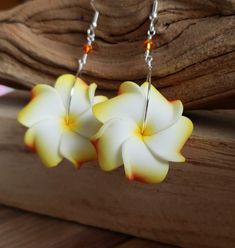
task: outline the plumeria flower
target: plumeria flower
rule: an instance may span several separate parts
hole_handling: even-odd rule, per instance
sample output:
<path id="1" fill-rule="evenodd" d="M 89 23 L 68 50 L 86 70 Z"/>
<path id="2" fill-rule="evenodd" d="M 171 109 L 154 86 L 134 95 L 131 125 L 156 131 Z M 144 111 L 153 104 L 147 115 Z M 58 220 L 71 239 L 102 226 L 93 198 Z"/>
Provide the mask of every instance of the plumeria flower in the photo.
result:
<path id="1" fill-rule="evenodd" d="M 29 128 L 25 135 L 25 143 L 30 149 L 36 151 L 44 164 L 49 167 L 54 167 L 65 158 L 72 162 L 77 168 L 84 162 L 96 159 L 96 152 L 89 138 L 94 135 L 99 129 L 101 127 L 101 123 L 95 118 L 92 112 L 92 106 L 97 103 L 107 100 L 107 98 L 103 96 L 95 96 L 96 84 L 92 84 L 89 86 L 78 77 L 76 81 L 70 107 L 69 115 L 67 117 L 68 101 L 75 76 L 67 74 L 69 75 L 63 75 L 56 80 L 55 88 L 44 84 L 40 84 L 34 87 L 32 91 L 32 100 L 20 112 L 18 116 L 18 121 L 25 126 Z"/>
<path id="2" fill-rule="evenodd" d="M 148 87 L 148 83 L 144 83 L 141 87 L 132 82 L 124 82 L 120 87 L 118 96 L 94 106 L 93 111 L 98 120 L 104 124 L 99 131 L 93 138 L 93 143 L 96 148 L 100 165 L 103 170 L 110 171 L 124 164 L 125 174 L 131 180 L 136 180 L 148 183 L 160 183 L 166 176 L 168 171 L 169 165 L 168 161 L 179 162 L 186 161 L 180 152 L 181 149 L 193 130 L 193 123 L 187 118 L 182 116 L 183 106 L 180 100 L 171 102 L 167 101 L 152 85 L 151 87 L 150 100 L 145 128 L 143 130 L 143 122 L 146 103 L 146 98 Z"/>

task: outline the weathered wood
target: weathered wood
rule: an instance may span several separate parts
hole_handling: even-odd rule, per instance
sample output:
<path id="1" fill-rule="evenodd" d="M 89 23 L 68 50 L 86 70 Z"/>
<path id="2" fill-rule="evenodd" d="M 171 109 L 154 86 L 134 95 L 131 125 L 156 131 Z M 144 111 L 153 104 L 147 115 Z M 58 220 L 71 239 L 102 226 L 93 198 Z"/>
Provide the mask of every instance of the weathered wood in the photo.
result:
<path id="1" fill-rule="evenodd" d="M 231 107 L 231 103 L 223 100 L 235 96 L 235 4 L 234 0 L 221 1 L 217 0 L 208 0 L 204 1 L 196 0 L 189 1 L 185 0 L 160 0 L 159 9 L 158 36 L 154 53 L 155 64 L 153 70 L 153 83 L 170 99 L 182 99 L 187 108 L 204 108 L 210 106 L 212 102 L 217 102 L 220 107 Z M 26 3 L 12 10 L 0 13 L 0 81 L 11 86 L 29 88 L 40 82 L 52 84 L 57 76 L 66 72 L 75 72 L 77 65 L 76 59 L 81 55 L 81 47 L 85 40 L 86 29 L 92 17 L 92 13 L 87 0 L 70 0 L 66 1 L 60 0 L 35 0 Z M 90 56 L 84 71 L 84 77 L 89 82 L 94 81 L 98 83 L 100 88 L 111 90 L 115 90 L 123 80 L 134 80 L 138 82 L 143 82 L 146 74 L 143 55 L 143 41 L 146 37 L 151 0 L 119 1 L 97 1 L 97 7 L 101 12 L 97 34 L 97 40 L 94 51 Z"/>
<path id="2" fill-rule="evenodd" d="M 146 185 L 126 180 L 122 168 L 109 173 L 101 172 L 96 162 L 86 164 L 78 172 L 67 161 L 54 169 L 45 169 L 35 155 L 27 151 L 22 143 L 24 128 L 17 124 L 15 118 L 19 109 L 25 102 L 25 93 L 15 93 L 0 99 L 0 120 L 1 124 L 0 135 L 0 202 L 21 208 L 62 218 L 126 233 L 184 247 L 199 248 L 226 248 L 235 246 L 235 174 L 234 170 L 235 162 L 235 135 L 234 128 L 235 114 L 233 110 L 221 111 L 193 111 L 188 113 L 195 123 L 195 130 L 192 137 L 188 142 L 184 150 L 188 162 L 184 164 L 172 164 L 169 174 L 165 182 L 159 185 Z"/>
<path id="3" fill-rule="evenodd" d="M 17 5 L 23 2 L 23 0 L 9 0 L 7 1 L 1 1 L 0 4 L 0 10 L 4 10 L 12 8 Z"/>

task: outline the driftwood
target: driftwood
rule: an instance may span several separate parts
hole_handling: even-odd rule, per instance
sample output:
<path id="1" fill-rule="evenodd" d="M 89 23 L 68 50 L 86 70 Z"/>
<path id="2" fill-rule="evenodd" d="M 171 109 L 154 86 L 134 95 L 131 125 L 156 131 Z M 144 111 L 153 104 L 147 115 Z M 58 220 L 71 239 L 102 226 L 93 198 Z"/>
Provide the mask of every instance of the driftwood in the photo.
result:
<path id="1" fill-rule="evenodd" d="M 197 0 L 159 0 L 159 11 L 158 32 L 154 54 L 153 83 L 170 99 L 182 99 L 187 108 L 220 107 L 234 107 L 235 81 L 235 0 L 207 0 L 203 1 Z M 50 0 L 37 0 L 27 2 L 12 10 L 0 13 L 0 82 L 18 88 L 29 88 L 38 83 L 45 83 L 52 84 L 57 76 L 63 73 L 75 72 L 77 65 L 77 59 L 81 54 L 81 47 L 86 38 L 86 31 L 93 14 L 90 8 L 88 0 Z M 115 90 L 123 80 L 132 80 L 142 83 L 145 79 L 146 71 L 143 55 L 144 51 L 143 42 L 146 37 L 147 28 L 149 23 L 148 18 L 152 1 L 148 0 L 119 1 L 97 0 L 96 6 L 101 12 L 94 51 L 90 56 L 83 75 L 88 82 L 95 81 L 101 89 Z"/>
<path id="2" fill-rule="evenodd" d="M 12 8 L 15 6 L 16 6 L 23 2 L 23 0 L 9 0 L 7 1 L 0 1 L 0 10 L 4 10 Z"/>
<path id="3" fill-rule="evenodd" d="M 169 174 L 166 180 L 160 185 L 147 185 L 135 182 L 129 182 L 125 177 L 122 168 L 109 173 L 102 172 L 98 167 L 97 162 L 87 163 L 78 171 L 70 164 L 66 162 L 53 169 L 43 167 L 36 155 L 27 151 L 22 141 L 25 129 L 15 121 L 18 110 L 25 104 L 27 93 L 23 92 L 17 92 L 0 99 L 0 120 L 1 124 L 0 133 L 0 202 L 5 204 L 32 211 L 109 229 L 189 248 L 230 248 L 235 247 L 235 153 L 234 110 L 194 111 L 187 113 L 196 125 L 193 135 L 187 143 L 183 152 L 187 159 L 187 163 L 179 164 L 171 164 Z"/>

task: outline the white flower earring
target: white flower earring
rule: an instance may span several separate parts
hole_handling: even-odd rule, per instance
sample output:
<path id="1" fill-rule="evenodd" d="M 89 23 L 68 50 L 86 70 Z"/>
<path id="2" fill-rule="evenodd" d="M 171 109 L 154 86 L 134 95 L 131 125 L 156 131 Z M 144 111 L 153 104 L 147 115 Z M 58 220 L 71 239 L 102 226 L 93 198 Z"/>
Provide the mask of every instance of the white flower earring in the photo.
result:
<path id="1" fill-rule="evenodd" d="M 148 38 L 145 42 L 146 48 L 145 59 L 148 69 L 148 73 L 146 82 L 140 86 L 132 82 L 125 82 L 121 84 L 118 95 L 110 100 L 98 104 L 93 107 L 94 116 L 104 124 L 99 131 L 92 139 L 97 151 L 99 163 L 102 169 L 106 171 L 110 171 L 124 164 L 125 175 L 131 180 L 135 180 L 147 183 L 159 183 L 163 181 L 167 174 L 169 167 L 169 161 L 176 162 L 184 162 L 185 159 L 180 152 L 184 144 L 191 134 L 193 129 L 193 123 L 186 117 L 182 116 L 183 108 L 181 101 L 169 102 L 151 83 L 152 62 L 153 58 L 151 54 L 153 42 L 152 39 L 156 32 L 155 25 L 157 18 L 157 9 L 158 1 L 154 0 L 152 12 L 150 16 L 150 28 L 148 31 Z"/>
<path id="2" fill-rule="evenodd" d="M 49 167 L 53 167 L 57 165 L 65 158 L 72 162 L 77 168 L 84 162 L 96 159 L 96 152 L 90 140 L 90 138 L 101 128 L 101 123 L 93 116 L 92 109 L 93 105 L 99 102 L 106 100 L 107 98 L 103 96 L 95 96 L 96 84 L 87 85 L 79 76 L 86 62 L 88 54 L 92 51 L 92 44 L 95 39 L 95 29 L 97 24 L 99 13 L 94 5 L 94 0 L 92 0 L 91 5 L 95 12 L 92 22 L 87 32 L 87 43 L 83 48 L 84 53 L 82 59 L 79 60 L 79 66 L 75 77 L 69 74 L 60 76 L 57 80 L 54 87 L 43 84 L 39 84 L 32 89 L 32 99 L 27 106 L 22 109 L 18 116 L 18 121 L 28 128 L 25 137 L 25 143 L 30 149 L 36 151 L 44 164 Z"/>

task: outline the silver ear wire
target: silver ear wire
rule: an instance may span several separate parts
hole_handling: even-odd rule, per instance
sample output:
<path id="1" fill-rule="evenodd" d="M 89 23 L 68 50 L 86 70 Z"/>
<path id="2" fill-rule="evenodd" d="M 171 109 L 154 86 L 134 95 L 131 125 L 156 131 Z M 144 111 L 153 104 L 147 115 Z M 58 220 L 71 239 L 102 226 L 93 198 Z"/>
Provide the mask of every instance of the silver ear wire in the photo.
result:
<path id="1" fill-rule="evenodd" d="M 148 70 L 147 76 L 146 78 L 146 82 L 148 82 L 148 87 L 147 91 L 145 108 L 144 113 L 143 123 L 142 128 L 142 133 L 145 130 L 147 121 L 148 114 L 148 110 L 150 99 L 151 88 L 152 82 L 151 83 L 152 71 L 152 67 L 153 57 L 151 53 L 152 51 L 152 39 L 153 37 L 156 33 L 155 25 L 157 20 L 158 14 L 157 9 L 158 11 L 158 0 L 153 0 L 152 12 L 151 13 L 149 17 L 150 23 L 149 28 L 147 33 L 148 37 L 146 46 L 145 57 L 145 62 L 147 66 Z"/>
<path id="2" fill-rule="evenodd" d="M 87 31 L 87 44 L 83 47 L 87 47 L 90 51 L 86 52 L 84 52 L 82 58 L 78 60 L 78 66 L 75 78 L 72 85 L 69 96 L 68 97 L 68 101 L 66 113 L 66 117 L 67 123 L 69 120 L 69 116 L 71 107 L 71 103 L 74 92 L 75 87 L 77 79 L 81 74 L 83 68 L 87 61 L 88 53 L 91 51 L 92 47 L 92 44 L 95 40 L 95 28 L 96 30 L 99 14 L 99 12 L 94 3 L 95 1 L 96 0 L 91 0 L 90 3 L 91 6 L 95 13 L 94 14 L 93 19 Z"/>
<path id="3" fill-rule="evenodd" d="M 99 12 L 94 3 L 94 0 L 91 0 L 90 4 L 94 11 L 95 12 L 92 23 L 93 27 L 96 28 L 97 26 L 98 16 L 99 18 Z"/>

